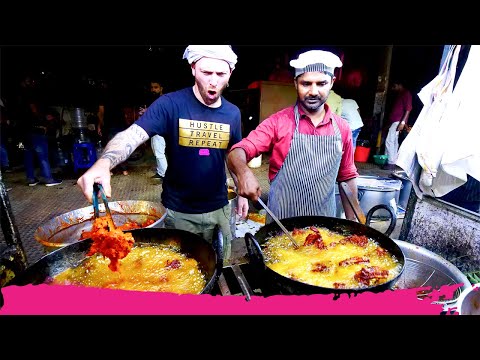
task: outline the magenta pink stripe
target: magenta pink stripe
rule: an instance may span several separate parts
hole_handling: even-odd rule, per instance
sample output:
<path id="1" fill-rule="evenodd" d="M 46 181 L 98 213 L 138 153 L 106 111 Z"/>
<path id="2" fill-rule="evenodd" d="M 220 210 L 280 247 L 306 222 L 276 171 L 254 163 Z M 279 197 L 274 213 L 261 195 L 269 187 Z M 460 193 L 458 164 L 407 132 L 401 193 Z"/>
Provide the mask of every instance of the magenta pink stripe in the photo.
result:
<path id="1" fill-rule="evenodd" d="M 318 295 L 255 297 L 248 301 L 242 296 L 182 295 L 162 293 L 101 289 L 70 286 L 54 286 L 42 284 L 43 285 L 8 286 L 2 289 L 5 304 L 0 310 L 0 315 L 439 315 L 443 309 L 442 304 L 431 304 L 442 296 L 451 296 L 460 285 L 444 286 L 438 290 L 434 290 L 429 298 L 417 299 L 416 292 L 425 288 L 387 291 L 376 294 L 367 292 L 353 296 L 343 295 L 335 301 L 332 295 Z"/>

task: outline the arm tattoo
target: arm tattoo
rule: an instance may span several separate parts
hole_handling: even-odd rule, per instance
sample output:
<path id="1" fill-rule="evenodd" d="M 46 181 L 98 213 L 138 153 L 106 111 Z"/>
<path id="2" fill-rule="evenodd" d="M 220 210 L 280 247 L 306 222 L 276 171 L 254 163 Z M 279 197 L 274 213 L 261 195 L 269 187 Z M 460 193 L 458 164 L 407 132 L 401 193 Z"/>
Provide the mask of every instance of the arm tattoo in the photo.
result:
<path id="1" fill-rule="evenodd" d="M 115 135 L 107 144 L 101 158 L 110 160 L 111 165 L 110 169 L 123 162 L 130 156 L 137 147 L 149 139 L 148 135 L 143 128 L 133 123 L 129 128 Z"/>

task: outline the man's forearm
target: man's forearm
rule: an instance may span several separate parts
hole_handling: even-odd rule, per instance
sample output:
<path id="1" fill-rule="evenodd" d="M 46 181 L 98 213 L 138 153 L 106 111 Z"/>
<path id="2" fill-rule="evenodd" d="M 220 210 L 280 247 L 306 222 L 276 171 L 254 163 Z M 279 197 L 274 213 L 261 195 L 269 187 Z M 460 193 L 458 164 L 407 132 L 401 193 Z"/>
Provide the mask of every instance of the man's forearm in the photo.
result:
<path id="1" fill-rule="evenodd" d="M 244 150 L 240 148 L 236 148 L 229 153 L 227 160 L 229 170 L 236 182 L 238 195 L 249 199 L 253 201 L 258 201 L 258 198 L 261 194 L 261 188 L 255 176 L 248 166 L 246 154 Z"/>
<path id="2" fill-rule="evenodd" d="M 340 191 L 340 196 L 346 219 L 356 221 L 356 216 L 354 211 L 353 210 L 347 197 L 343 192 L 344 191 Z M 352 201 L 358 201 L 358 190 L 356 178 L 355 178 L 345 181 L 345 182 L 349 187 L 351 191 L 353 197 Z"/>
<path id="3" fill-rule="evenodd" d="M 401 121 L 401 123 L 406 124 L 407 124 L 408 119 L 410 112 L 411 111 L 406 111 Z"/>
<path id="4" fill-rule="evenodd" d="M 227 164 L 229 171 L 230 169 L 231 174 L 235 175 L 235 179 L 248 167 L 247 163 L 246 154 L 244 150 L 240 148 L 236 148 L 230 152 L 227 158 Z"/>
<path id="5" fill-rule="evenodd" d="M 103 159 L 108 159 L 110 162 L 110 169 L 125 161 L 139 145 L 145 142 L 149 138 L 147 133 L 139 125 L 134 124 L 125 130 L 115 135 L 107 144 L 103 153 L 100 158 Z"/>

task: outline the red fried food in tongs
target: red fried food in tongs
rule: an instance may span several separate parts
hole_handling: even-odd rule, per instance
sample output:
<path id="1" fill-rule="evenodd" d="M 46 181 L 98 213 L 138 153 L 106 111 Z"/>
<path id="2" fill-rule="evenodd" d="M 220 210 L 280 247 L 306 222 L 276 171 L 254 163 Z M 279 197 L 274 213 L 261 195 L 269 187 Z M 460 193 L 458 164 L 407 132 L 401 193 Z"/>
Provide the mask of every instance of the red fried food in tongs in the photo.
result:
<path id="1" fill-rule="evenodd" d="M 124 233 L 121 229 L 116 228 L 108 206 L 108 202 L 102 186 L 103 185 L 95 183 L 94 186 L 93 200 L 94 214 L 95 218 L 92 230 L 89 234 L 93 242 L 86 256 L 89 256 L 98 253 L 110 259 L 109 268 L 113 271 L 118 271 L 119 267 L 119 260 L 127 256 L 133 247 L 134 239 L 131 233 Z M 98 194 L 100 190 L 106 210 L 106 217 L 99 217 L 98 200 Z"/>
<path id="2" fill-rule="evenodd" d="M 131 233 L 125 233 L 121 230 L 117 228 L 113 229 L 109 229 L 108 223 L 109 223 L 105 217 L 100 217 L 95 219 L 92 231 L 90 232 L 90 236 L 93 242 L 86 256 L 89 256 L 98 253 L 110 259 L 109 268 L 113 271 L 119 271 L 119 260 L 127 256 L 133 247 L 134 243 L 134 239 Z"/>

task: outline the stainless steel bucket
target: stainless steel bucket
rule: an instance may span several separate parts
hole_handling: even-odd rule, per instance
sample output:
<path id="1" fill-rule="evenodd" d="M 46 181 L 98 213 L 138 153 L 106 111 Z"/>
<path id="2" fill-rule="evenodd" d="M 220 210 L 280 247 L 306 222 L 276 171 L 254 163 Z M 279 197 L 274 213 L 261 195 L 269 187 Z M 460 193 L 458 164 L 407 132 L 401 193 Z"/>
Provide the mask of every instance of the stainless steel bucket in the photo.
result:
<path id="1" fill-rule="evenodd" d="M 401 170 L 403 171 L 396 171 L 391 174 L 392 177 L 397 179 L 401 181 L 402 183 L 402 188 L 400 191 L 398 205 L 404 209 L 406 209 L 411 190 L 412 190 L 412 184 L 405 171 Z"/>
<path id="2" fill-rule="evenodd" d="M 359 176 L 357 179 L 358 195 L 360 206 L 366 215 L 370 209 L 377 205 L 382 204 L 393 207 L 395 212 L 399 201 L 400 191 L 402 187 L 402 181 L 384 177 L 374 176 Z M 374 218 L 387 218 L 391 215 L 385 210 L 381 209 L 372 214 Z"/>
<path id="3" fill-rule="evenodd" d="M 395 202 L 395 208 L 399 202 L 400 190 L 402 187 L 402 182 L 399 180 L 388 178 L 373 176 L 358 176 L 357 181 L 358 197 L 361 208 L 366 215 L 372 207 L 381 204 L 393 206 L 393 199 Z M 335 217 L 340 218 L 345 218 L 345 214 L 339 193 L 338 184 L 336 184 L 335 187 L 336 209 L 336 213 Z M 375 212 L 372 217 L 375 218 L 390 218 L 390 215 L 387 210 L 381 209 Z"/>

